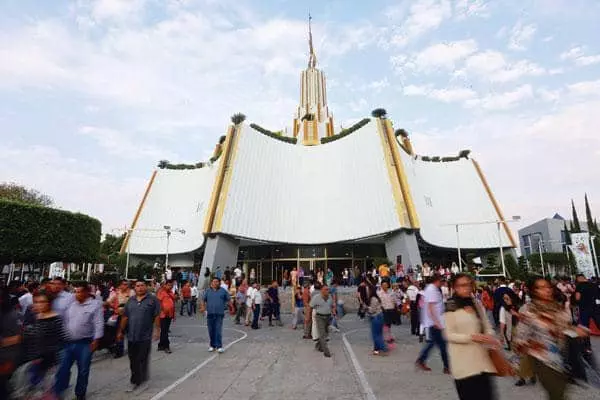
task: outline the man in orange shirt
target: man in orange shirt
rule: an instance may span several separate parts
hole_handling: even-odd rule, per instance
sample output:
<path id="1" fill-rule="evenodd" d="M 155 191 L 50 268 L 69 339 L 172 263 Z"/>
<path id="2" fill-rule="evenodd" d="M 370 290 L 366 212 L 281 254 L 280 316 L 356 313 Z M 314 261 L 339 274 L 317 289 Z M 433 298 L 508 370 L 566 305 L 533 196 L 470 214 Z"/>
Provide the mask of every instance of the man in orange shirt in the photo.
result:
<path id="1" fill-rule="evenodd" d="M 191 318 L 192 313 L 191 300 L 192 296 L 192 292 L 191 285 L 189 281 L 185 281 L 181 290 L 181 296 L 182 298 L 180 310 L 180 315 L 183 316 L 184 314 L 184 309 L 186 309 L 188 313 L 188 317 L 189 315 Z"/>
<path id="2" fill-rule="evenodd" d="M 159 300 L 161 309 L 159 317 L 160 319 L 160 340 L 158 344 L 158 351 L 164 351 L 169 354 L 172 352 L 170 348 L 170 343 L 168 335 L 171 323 L 175 316 L 175 304 L 176 298 L 173 292 L 173 280 L 167 280 L 158 291 L 157 298 Z"/>

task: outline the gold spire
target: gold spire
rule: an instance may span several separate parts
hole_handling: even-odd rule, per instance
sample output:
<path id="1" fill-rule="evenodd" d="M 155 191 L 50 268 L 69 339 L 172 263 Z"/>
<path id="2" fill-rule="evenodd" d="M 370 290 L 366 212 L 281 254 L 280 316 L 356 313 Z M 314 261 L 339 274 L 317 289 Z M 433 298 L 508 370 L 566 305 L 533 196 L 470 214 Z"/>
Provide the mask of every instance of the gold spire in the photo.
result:
<path id="1" fill-rule="evenodd" d="M 311 68 L 315 68 L 316 66 L 317 61 L 313 46 L 312 37 L 311 22 L 312 18 L 309 12 L 309 56 L 308 67 Z"/>

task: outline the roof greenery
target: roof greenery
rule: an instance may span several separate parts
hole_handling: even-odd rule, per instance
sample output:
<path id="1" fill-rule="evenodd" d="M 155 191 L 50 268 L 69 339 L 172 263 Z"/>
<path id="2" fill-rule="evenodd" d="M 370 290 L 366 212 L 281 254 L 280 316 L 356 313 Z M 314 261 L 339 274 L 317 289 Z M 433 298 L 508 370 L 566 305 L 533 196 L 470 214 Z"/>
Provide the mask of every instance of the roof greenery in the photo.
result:
<path id="1" fill-rule="evenodd" d="M 363 127 L 370 122 L 370 118 L 364 118 L 356 123 L 350 127 L 342 130 L 337 134 L 328 137 L 324 137 L 319 141 L 323 144 L 335 141 L 349 135 L 359 129 Z"/>
<path id="2" fill-rule="evenodd" d="M 284 136 L 282 131 L 274 132 L 266 129 L 254 123 L 251 123 L 250 126 L 252 128 L 260 133 L 261 133 L 272 138 L 288 143 L 292 144 L 296 144 L 297 142 L 297 138 L 295 137 Z"/>

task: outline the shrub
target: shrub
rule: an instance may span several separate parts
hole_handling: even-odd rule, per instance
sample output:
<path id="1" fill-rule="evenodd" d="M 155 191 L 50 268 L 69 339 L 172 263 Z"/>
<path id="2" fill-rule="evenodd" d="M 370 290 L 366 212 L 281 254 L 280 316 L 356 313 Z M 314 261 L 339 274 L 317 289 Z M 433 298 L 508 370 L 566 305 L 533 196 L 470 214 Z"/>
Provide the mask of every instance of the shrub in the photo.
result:
<path id="1" fill-rule="evenodd" d="M 371 114 L 373 118 L 382 118 L 382 119 L 386 118 L 387 114 L 387 112 L 385 109 L 381 108 L 377 108 L 373 110 Z"/>
<path id="2" fill-rule="evenodd" d="M 335 141 L 349 135 L 355 131 L 361 128 L 370 122 L 370 118 L 364 118 L 356 123 L 350 127 L 342 130 L 337 134 L 332 136 L 326 137 L 321 138 L 321 143 L 323 144 Z"/>
<path id="3" fill-rule="evenodd" d="M 409 136 L 407 131 L 403 129 L 397 129 L 395 132 L 395 136 L 397 137 L 399 136 L 403 138 L 407 138 Z"/>
<path id="4" fill-rule="evenodd" d="M 234 125 L 238 125 L 245 121 L 246 117 L 244 114 L 240 113 L 237 113 L 232 115 L 231 120 Z"/>
<path id="5" fill-rule="evenodd" d="M 284 142 L 292 144 L 296 144 L 298 139 L 294 137 L 284 136 L 275 132 L 270 131 L 254 123 L 250 123 L 250 127 L 259 132 L 265 135 Z"/>
<path id="6" fill-rule="evenodd" d="M 26 204 L 5 200 L 0 200 L 0 262 L 42 262 L 65 261 L 74 262 L 95 261 L 99 255 L 101 231 L 101 224 L 98 220 L 83 214 Z"/>

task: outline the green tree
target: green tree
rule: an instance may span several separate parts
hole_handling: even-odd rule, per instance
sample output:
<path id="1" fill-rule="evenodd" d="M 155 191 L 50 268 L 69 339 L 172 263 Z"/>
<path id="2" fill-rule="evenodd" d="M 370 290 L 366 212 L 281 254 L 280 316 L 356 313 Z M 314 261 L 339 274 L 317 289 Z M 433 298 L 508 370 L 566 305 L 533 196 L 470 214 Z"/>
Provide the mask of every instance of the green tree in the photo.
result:
<path id="1" fill-rule="evenodd" d="M 571 232 L 575 233 L 579 233 L 581 232 L 581 228 L 577 213 L 577 212 L 574 205 L 574 201 L 572 199 L 572 223 Z"/>
<path id="2" fill-rule="evenodd" d="M 526 268 L 522 268 L 516 261 L 514 255 L 510 253 L 506 253 L 504 256 L 504 260 L 506 268 L 508 274 L 511 278 L 516 279 L 522 280 L 526 278 L 527 274 Z"/>
<path id="3" fill-rule="evenodd" d="M 566 221 L 564 222 L 565 240 L 565 244 L 567 245 L 571 245 L 570 231 L 568 230 Z"/>
<path id="4" fill-rule="evenodd" d="M 587 193 L 585 195 L 585 201 L 586 217 L 588 230 L 591 234 L 596 233 L 597 233 L 597 228 L 594 222 L 594 221 L 589 203 Z"/>
<path id="5" fill-rule="evenodd" d="M 13 183 L 3 182 L 5 183 L 0 183 L 0 199 L 4 199 L 17 202 L 41 206 L 45 207 L 49 207 L 53 205 L 53 202 L 52 198 L 36 190 L 27 188 L 23 186 Z"/>

